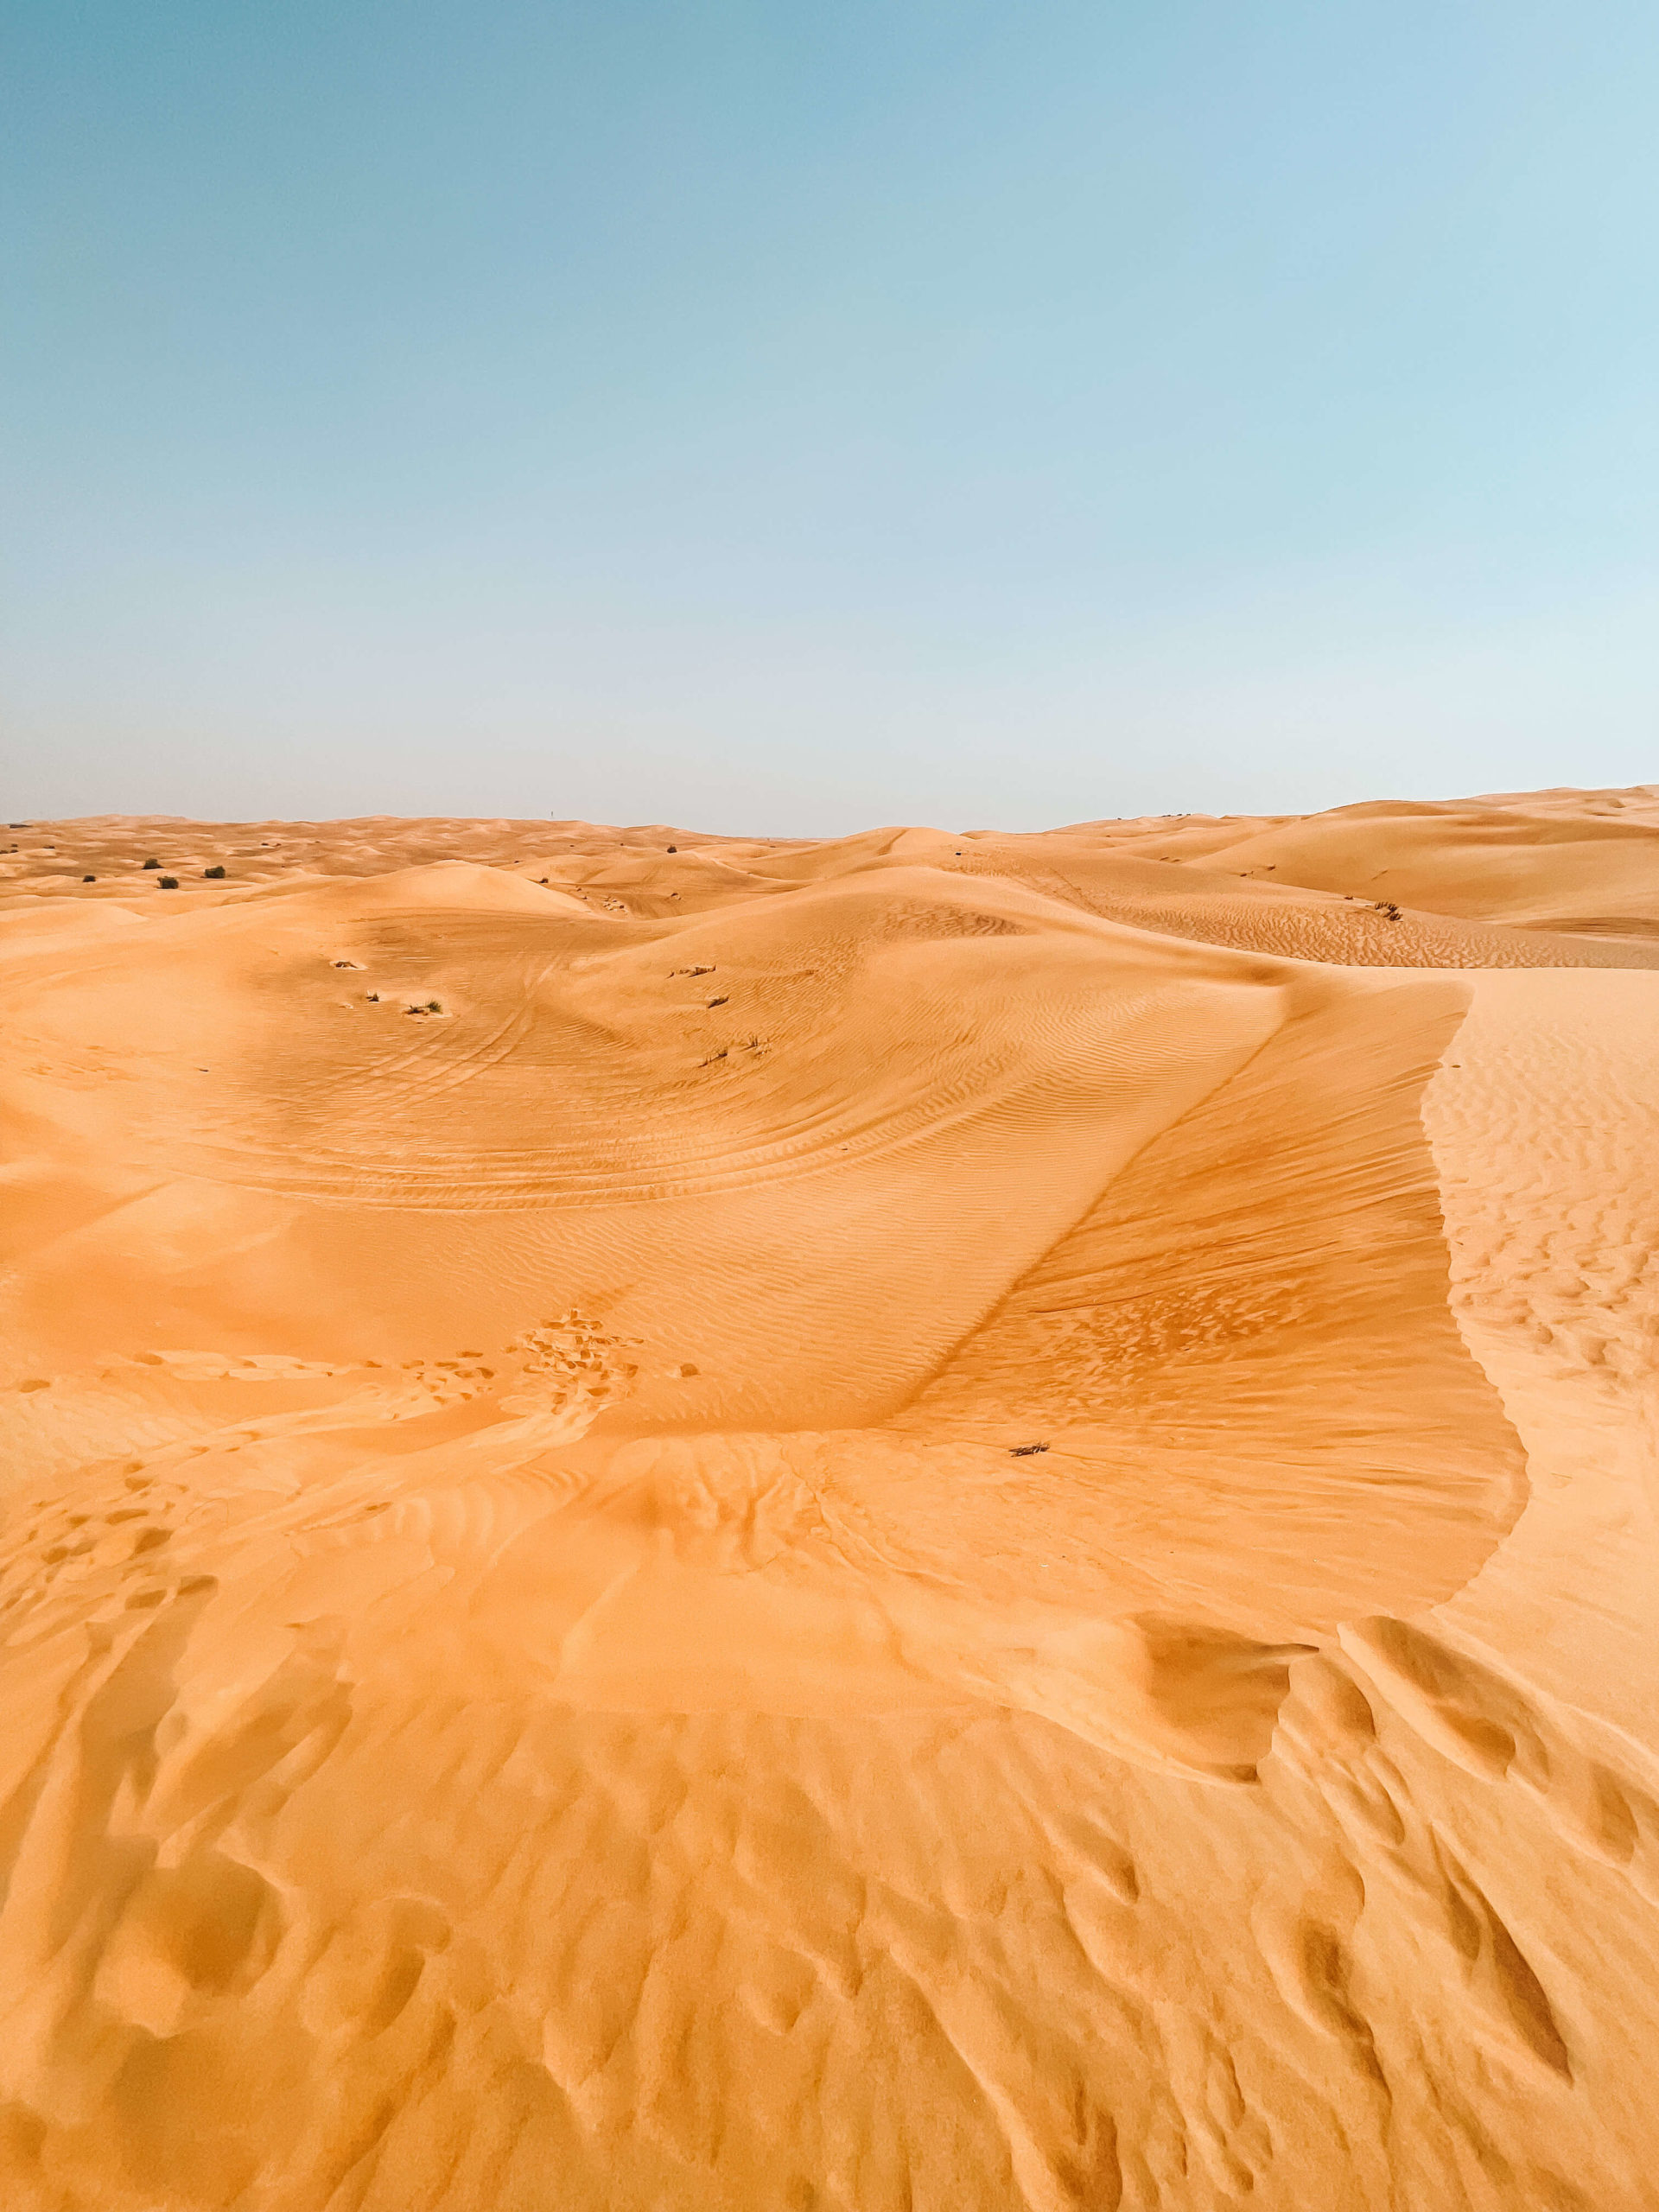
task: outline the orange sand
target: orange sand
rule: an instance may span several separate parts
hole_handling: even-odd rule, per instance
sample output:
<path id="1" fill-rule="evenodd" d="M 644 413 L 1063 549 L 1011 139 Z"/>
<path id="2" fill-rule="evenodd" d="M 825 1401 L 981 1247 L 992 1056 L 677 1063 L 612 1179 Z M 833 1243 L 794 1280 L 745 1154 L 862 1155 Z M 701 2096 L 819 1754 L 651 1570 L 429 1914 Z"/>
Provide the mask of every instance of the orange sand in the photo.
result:
<path id="1" fill-rule="evenodd" d="M 0 2209 L 12 2212 L 1635 2212 L 1659 2202 L 1659 1466 L 1653 1380 L 1659 1217 L 1659 791 L 1346 808 L 1319 817 L 1109 821 L 1029 837 L 893 829 L 817 844 L 518 821 L 208 824 L 111 818 L 13 826 L 0 840 L 5 1194 L 0 1356 L 6 1707 L 0 1746 Z"/>

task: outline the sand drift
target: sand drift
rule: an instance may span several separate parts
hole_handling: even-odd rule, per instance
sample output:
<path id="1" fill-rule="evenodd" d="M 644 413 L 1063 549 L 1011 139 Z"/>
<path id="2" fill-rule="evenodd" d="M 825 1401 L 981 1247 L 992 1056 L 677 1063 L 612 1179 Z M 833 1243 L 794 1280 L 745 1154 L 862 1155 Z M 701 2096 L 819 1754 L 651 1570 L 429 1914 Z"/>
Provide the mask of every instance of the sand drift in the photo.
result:
<path id="1" fill-rule="evenodd" d="M 1306 819 L 1159 818 L 1017 837 L 905 829 L 816 844 L 527 822 L 13 824 L 0 881 L 5 1250 L 1 1280 L 0 2203 L 25 2212 L 1443 2212 L 1651 2207 L 1659 2019 L 1659 799 L 1647 791 L 1348 809 Z"/>

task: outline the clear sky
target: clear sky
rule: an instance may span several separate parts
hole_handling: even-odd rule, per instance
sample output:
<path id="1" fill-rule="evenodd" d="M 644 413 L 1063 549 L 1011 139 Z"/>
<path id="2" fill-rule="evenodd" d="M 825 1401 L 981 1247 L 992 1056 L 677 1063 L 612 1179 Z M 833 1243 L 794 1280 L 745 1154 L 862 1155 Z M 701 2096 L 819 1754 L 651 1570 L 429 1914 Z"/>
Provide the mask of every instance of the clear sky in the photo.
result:
<path id="1" fill-rule="evenodd" d="M 894 821 L 1017 827 L 1149 810 L 1306 809 L 1363 798 L 1659 779 L 1659 11 L 1651 0 L 0 0 L 6 798 L 10 813 L 518 813 L 810 835 Z"/>

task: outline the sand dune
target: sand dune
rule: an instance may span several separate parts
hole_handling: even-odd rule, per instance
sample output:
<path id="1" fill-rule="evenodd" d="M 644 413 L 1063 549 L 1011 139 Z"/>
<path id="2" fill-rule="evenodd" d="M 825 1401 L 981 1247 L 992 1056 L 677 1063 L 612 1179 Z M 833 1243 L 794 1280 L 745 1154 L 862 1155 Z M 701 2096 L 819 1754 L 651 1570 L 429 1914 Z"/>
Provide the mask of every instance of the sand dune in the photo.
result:
<path id="1" fill-rule="evenodd" d="M 0 1360 L 7 1729 L 0 1741 L 0 2204 L 25 2212 L 1440 2212 L 1455 2207 L 1631 2212 L 1656 2202 L 1659 1792 L 1654 1346 L 1659 1330 L 1659 798 L 1652 789 L 1349 808 L 1309 818 L 1102 822 L 1028 837 L 896 827 L 818 843 L 549 822 L 15 823 L 0 879 L 6 1248 Z"/>

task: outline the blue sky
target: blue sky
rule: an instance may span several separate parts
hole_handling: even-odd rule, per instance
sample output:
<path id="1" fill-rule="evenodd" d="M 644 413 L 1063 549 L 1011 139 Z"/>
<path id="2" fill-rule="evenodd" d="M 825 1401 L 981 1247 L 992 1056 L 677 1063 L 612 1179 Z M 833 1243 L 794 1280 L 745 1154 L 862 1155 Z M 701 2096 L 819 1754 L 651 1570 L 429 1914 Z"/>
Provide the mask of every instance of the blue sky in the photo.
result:
<path id="1" fill-rule="evenodd" d="M 1659 778 L 1659 22 L 1651 4 L 1218 0 L 636 4 L 5 0 L 0 241 L 6 786 L 11 812 L 542 813 L 810 835 L 897 820 L 1016 827 L 1147 810 L 1303 809 L 1376 797 Z"/>

